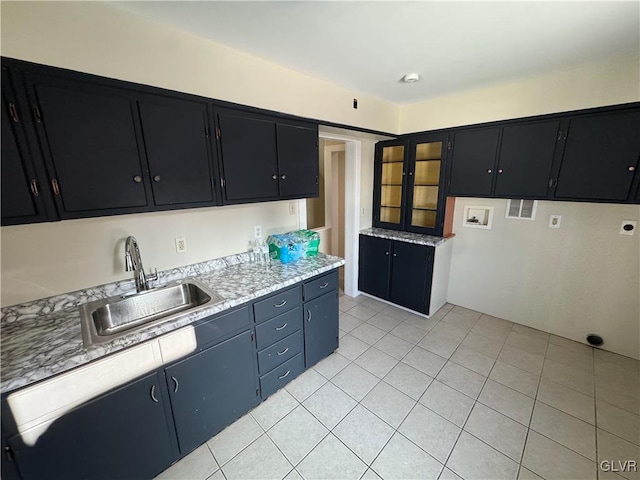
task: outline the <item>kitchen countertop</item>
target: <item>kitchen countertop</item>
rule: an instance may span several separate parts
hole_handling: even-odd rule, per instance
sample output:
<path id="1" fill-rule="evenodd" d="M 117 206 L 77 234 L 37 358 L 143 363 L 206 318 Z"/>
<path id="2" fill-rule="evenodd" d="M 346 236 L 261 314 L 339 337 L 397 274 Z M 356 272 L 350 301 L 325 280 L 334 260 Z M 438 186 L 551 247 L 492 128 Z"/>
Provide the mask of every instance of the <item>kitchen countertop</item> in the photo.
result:
<path id="1" fill-rule="evenodd" d="M 443 237 L 400 231 L 378 228 L 368 228 L 360 231 L 359 234 L 382 238 L 401 241 L 411 243 L 436 247 L 436 246 L 440 245 L 453 237 Z"/>
<path id="2" fill-rule="evenodd" d="M 269 264 L 249 263 L 249 254 L 245 253 L 222 258 L 170 270 L 160 273 L 160 284 L 189 277 L 193 277 L 224 298 L 224 302 L 191 314 L 180 319 L 162 323 L 125 335 L 110 342 L 85 349 L 83 345 L 78 305 L 99 299 L 129 292 L 135 288 L 132 279 L 69 293 L 14 306 L 3 308 L 0 320 L 0 362 L 1 370 L 0 393 L 5 393 L 64 372 L 110 354 L 159 336 L 214 314 L 242 304 L 338 267 L 346 262 L 341 258 L 320 254 L 316 257 L 307 257 L 288 264 L 273 260 Z"/>

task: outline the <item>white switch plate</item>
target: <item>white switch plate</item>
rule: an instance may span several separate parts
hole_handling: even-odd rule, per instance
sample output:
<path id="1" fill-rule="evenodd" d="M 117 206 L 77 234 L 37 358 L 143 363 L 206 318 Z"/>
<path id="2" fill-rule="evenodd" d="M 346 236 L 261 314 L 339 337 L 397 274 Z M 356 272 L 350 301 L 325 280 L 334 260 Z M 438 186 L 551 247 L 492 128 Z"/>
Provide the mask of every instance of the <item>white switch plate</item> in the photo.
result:
<path id="1" fill-rule="evenodd" d="M 290 202 L 289 203 L 289 215 L 295 215 L 297 212 L 297 202 L 293 201 L 292 201 Z"/>
<path id="2" fill-rule="evenodd" d="M 175 240 L 176 249 L 176 253 L 183 253 L 187 251 L 186 237 L 176 237 Z"/>
<path id="3" fill-rule="evenodd" d="M 552 228 L 560 228 L 561 220 L 562 217 L 559 215 L 551 215 L 549 221 L 549 227 Z"/>
<path id="4" fill-rule="evenodd" d="M 254 239 L 261 239 L 262 237 L 262 229 L 261 225 L 257 225 L 255 226 L 254 227 Z"/>
<path id="5" fill-rule="evenodd" d="M 637 221 L 633 220 L 623 220 L 619 233 L 619 234 L 626 235 L 634 235 L 637 228 Z M 627 226 L 627 229 L 625 229 L 625 226 Z"/>

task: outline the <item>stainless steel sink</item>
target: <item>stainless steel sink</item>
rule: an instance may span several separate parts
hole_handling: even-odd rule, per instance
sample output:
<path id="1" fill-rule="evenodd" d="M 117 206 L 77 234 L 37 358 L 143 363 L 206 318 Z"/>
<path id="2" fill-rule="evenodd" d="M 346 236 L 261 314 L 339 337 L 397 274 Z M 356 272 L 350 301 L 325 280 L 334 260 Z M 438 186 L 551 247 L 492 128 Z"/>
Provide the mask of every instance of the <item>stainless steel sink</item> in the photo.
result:
<path id="1" fill-rule="evenodd" d="M 81 321 L 83 340 L 85 347 L 106 342 L 125 334 L 156 324 L 176 319 L 225 300 L 194 279 L 186 279 L 178 282 L 172 282 L 164 286 L 138 293 L 111 297 L 88 303 L 80 306 Z"/>

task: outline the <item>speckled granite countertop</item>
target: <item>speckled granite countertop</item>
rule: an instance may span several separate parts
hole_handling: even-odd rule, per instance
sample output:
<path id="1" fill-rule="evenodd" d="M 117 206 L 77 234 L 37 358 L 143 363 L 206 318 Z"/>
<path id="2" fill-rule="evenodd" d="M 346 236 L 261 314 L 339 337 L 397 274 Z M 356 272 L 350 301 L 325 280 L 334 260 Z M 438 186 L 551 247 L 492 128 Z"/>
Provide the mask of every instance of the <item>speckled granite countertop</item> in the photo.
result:
<path id="1" fill-rule="evenodd" d="M 211 315 L 245 303 L 262 296 L 341 266 L 345 263 L 341 258 L 320 254 L 316 257 L 308 257 L 289 264 L 273 261 L 268 264 L 249 263 L 249 254 L 240 254 L 161 272 L 160 284 L 189 277 L 194 277 L 224 298 L 224 302 L 174 321 L 162 323 L 121 337 L 110 342 L 87 349 L 83 348 L 80 320 L 79 305 L 102 298 L 118 295 L 135 289 L 133 281 L 123 281 L 48 298 L 24 304 L 3 308 L 0 320 L 0 362 L 1 370 L 0 393 L 5 393 L 66 371 L 115 352 L 153 338 Z"/>
<path id="2" fill-rule="evenodd" d="M 360 231 L 359 234 L 389 239 L 430 246 L 437 246 L 452 238 L 453 237 L 448 237 L 448 238 L 400 231 L 378 228 L 368 228 Z"/>

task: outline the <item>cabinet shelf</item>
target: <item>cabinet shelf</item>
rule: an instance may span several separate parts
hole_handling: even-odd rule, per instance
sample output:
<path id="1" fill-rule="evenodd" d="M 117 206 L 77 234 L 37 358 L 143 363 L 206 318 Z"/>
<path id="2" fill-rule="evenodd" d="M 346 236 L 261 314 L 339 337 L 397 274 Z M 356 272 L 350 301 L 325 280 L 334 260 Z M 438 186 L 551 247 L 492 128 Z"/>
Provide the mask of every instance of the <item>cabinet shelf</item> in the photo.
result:
<path id="1" fill-rule="evenodd" d="M 420 210 L 433 211 L 437 211 L 437 207 L 436 206 L 430 207 L 423 207 L 415 206 L 411 208 L 414 210 Z"/>
<path id="2" fill-rule="evenodd" d="M 388 208 L 395 208 L 399 209 L 402 208 L 401 205 L 390 205 L 382 204 L 381 207 Z"/>

